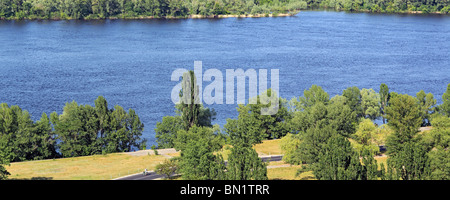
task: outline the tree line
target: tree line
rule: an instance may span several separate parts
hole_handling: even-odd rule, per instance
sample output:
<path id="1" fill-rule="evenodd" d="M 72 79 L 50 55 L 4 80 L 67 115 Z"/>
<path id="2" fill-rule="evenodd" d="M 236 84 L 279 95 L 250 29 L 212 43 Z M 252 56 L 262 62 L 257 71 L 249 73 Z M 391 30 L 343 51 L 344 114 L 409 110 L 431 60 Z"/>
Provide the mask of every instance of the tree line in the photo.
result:
<path id="1" fill-rule="evenodd" d="M 390 92 L 386 84 L 382 84 L 378 93 L 371 89 L 367 90 L 351 87 L 344 90 L 342 95 L 338 95 L 330 99 L 325 91 L 318 86 L 314 86 L 304 92 L 303 96 L 299 97 L 299 101 L 293 101 L 296 106 L 291 122 L 291 132 L 282 140 L 281 145 L 286 153 L 284 158 L 286 162 L 305 166 L 298 172 L 313 171 L 314 177 L 320 180 L 405 180 L 442 179 L 448 180 L 450 176 L 450 169 L 445 163 L 450 157 L 448 149 L 450 142 L 450 83 L 442 96 L 443 104 L 437 106 L 433 94 L 420 91 L 414 96 Z M 373 157 L 380 153 L 379 145 L 387 146 L 387 164 L 379 164 Z M 419 132 L 419 127 L 432 125 L 433 129 L 428 132 Z M 371 120 L 385 118 L 383 125 L 379 126 Z"/>
<path id="2" fill-rule="evenodd" d="M 193 108 L 181 103 L 176 105 L 176 115 L 163 117 L 162 122 L 157 122 L 155 130 L 158 147 L 163 148 L 173 147 L 181 151 L 181 157 L 172 160 L 169 166 L 176 166 L 184 179 L 230 179 L 235 180 L 258 179 L 267 179 L 267 170 L 251 146 L 267 139 L 281 139 L 281 147 L 285 153 L 283 159 L 287 163 L 303 166 L 299 173 L 311 170 L 317 180 L 385 180 L 450 179 L 450 170 L 448 163 L 450 156 L 448 149 L 450 145 L 450 83 L 442 96 L 442 104 L 438 105 L 434 95 L 421 90 L 414 96 L 390 92 L 387 84 L 381 84 L 379 90 L 350 87 L 344 90 L 342 94 L 332 97 L 319 86 L 315 85 L 304 91 L 302 96 L 288 100 L 279 97 L 280 111 L 273 115 L 260 115 L 261 108 L 269 106 L 260 103 L 261 95 L 270 96 L 271 90 L 257 96 L 257 104 L 238 105 L 238 119 L 228 119 L 223 128 L 211 124 L 212 117 L 207 118 L 207 123 L 188 122 L 196 116 L 213 116 L 210 110 L 197 103 L 197 112 L 191 112 Z M 227 144 L 231 146 L 231 153 L 228 158 L 229 163 L 226 167 L 221 155 L 215 153 Z M 381 153 L 379 146 L 386 146 L 387 162 L 379 164 L 374 157 Z M 432 131 L 420 132 L 419 127 L 432 126 Z M 383 120 L 382 125 L 375 124 L 373 120 Z M 195 87 L 195 82 L 190 80 L 191 88 Z M 189 98 L 196 99 L 195 95 Z"/>
<path id="3" fill-rule="evenodd" d="M 0 18 L 9 19 L 101 19 L 113 17 L 120 18 L 155 17 L 155 18 L 172 17 L 186 17 L 189 15 L 201 15 L 205 16 L 231 14 L 258 14 L 283 13 L 306 8 L 306 2 L 298 0 L 196 0 L 96 0 L 0 0 Z"/>
<path id="4" fill-rule="evenodd" d="M 55 112 L 51 113 L 49 117 L 45 112 L 38 121 L 31 120 L 30 114 L 26 111 L 15 105 L 9 106 L 5 103 L 0 104 L 0 178 L 5 178 L 8 173 L 2 165 L 13 162 L 83 156 L 119 152 L 127 152 L 132 150 L 145 148 L 146 140 L 141 138 L 144 125 L 140 120 L 134 109 L 129 109 L 128 112 L 121 107 L 117 105 L 109 109 L 106 99 L 100 95 L 95 101 L 95 106 L 85 105 L 79 105 L 74 101 L 65 105 L 61 114 L 59 115 Z"/>
<path id="5" fill-rule="evenodd" d="M 423 13 L 439 12 L 443 14 L 448 14 L 450 10 L 450 2 L 446 0 L 384 0 L 307 0 L 308 7 L 315 8 L 326 8 L 345 11 L 364 11 L 371 12 L 394 13 L 403 13 L 419 11 Z"/>
<path id="6" fill-rule="evenodd" d="M 188 1 L 180 0 L 0 0 L 0 19 L 94 19 L 117 18 L 135 18 L 146 17 L 163 18 L 167 17 L 178 18 L 176 17 L 184 18 L 190 15 L 215 16 L 229 14 L 236 15 L 261 14 L 266 15 L 271 14 L 286 13 L 300 10 L 320 8 L 331 9 L 346 11 L 380 12 L 393 13 L 412 12 L 419 11 L 423 13 L 438 12 L 448 15 L 450 8 L 450 2 L 446 0 L 429 0 L 425 1 L 415 0 L 186 0 Z"/>
<path id="7" fill-rule="evenodd" d="M 450 142 L 450 83 L 442 97 L 443 104 L 437 106 L 433 94 L 420 91 L 414 96 L 390 92 L 386 84 L 381 84 L 379 92 L 351 87 L 344 90 L 342 95 L 338 95 L 330 99 L 325 91 L 318 86 L 314 86 L 304 92 L 303 96 L 299 97 L 299 101 L 293 101 L 296 107 L 291 122 L 291 131 L 281 142 L 282 149 L 286 152 L 284 160 L 292 164 L 303 165 L 303 169 L 298 172 L 312 171 L 316 179 L 323 180 L 421 180 L 427 179 L 440 180 L 450 180 L 450 169 L 446 163 L 450 157 L 448 149 Z M 387 163 L 378 164 L 374 156 L 380 154 L 380 144 L 387 147 Z M 432 131 L 427 132 L 420 132 L 418 128 L 433 125 Z M 379 126 L 372 121 L 383 117 L 383 124 Z"/>

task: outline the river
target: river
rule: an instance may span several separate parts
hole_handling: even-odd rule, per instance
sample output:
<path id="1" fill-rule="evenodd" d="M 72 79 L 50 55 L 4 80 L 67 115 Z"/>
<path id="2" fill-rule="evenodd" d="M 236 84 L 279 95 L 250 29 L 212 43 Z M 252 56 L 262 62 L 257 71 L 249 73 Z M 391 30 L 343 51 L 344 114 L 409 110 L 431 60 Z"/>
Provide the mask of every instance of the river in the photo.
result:
<path id="1" fill-rule="evenodd" d="M 313 84 L 321 85 L 331 96 L 341 94 L 346 87 L 373 88 L 378 92 L 380 83 L 386 83 L 392 91 L 414 95 L 420 90 L 433 93 L 440 103 L 441 97 L 450 81 L 450 16 L 353 13 L 321 11 L 304 11 L 292 17 L 257 18 L 193 19 L 159 20 L 26 21 L 0 21 L 0 101 L 28 110 L 34 120 L 39 119 L 42 113 L 61 112 L 66 102 L 76 101 L 80 104 L 92 104 L 100 94 L 106 98 L 110 108 L 115 105 L 135 109 L 145 126 L 143 137 L 147 138 L 149 145 L 156 144 L 154 134 L 155 123 L 167 115 L 174 115 L 174 105 L 171 100 L 171 90 L 178 83 L 170 81 L 172 72 L 177 68 L 194 69 L 194 61 L 202 61 L 203 70 L 218 69 L 224 73 L 226 69 L 279 69 L 279 85 L 281 97 L 289 99 L 300 95 Z M 228 118 L 237 118 L 236 105 L 205 105 L 217 111 L 217 119 L 213 122 L 223 126 Z M 209 83 L 203 82 L 204 87 Z"/>

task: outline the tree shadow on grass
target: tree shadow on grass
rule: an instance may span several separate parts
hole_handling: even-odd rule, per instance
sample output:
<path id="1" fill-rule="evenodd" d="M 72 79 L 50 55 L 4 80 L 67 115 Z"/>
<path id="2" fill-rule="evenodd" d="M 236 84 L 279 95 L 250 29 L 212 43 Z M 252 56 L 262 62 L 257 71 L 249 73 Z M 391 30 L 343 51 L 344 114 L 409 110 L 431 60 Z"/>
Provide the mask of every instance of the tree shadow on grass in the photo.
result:
<path id="1" fill-rule="evenodd" d="M 9 178 L 6 180 L 53 180 L 53 177 L 33 177 L 31 178 Z"/>

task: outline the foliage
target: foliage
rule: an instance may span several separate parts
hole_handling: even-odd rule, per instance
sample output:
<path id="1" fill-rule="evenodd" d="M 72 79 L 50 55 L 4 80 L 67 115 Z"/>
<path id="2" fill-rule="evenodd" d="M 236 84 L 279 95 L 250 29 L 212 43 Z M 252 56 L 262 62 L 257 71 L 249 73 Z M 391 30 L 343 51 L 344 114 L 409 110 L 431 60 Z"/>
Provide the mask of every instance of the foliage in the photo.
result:
<path id="1" fill-rule="evenodd" d="M 54 131 L 60 141 L 58 145 L 60 153 L 64 157 L 84 156 L 89 155 L 100 154 L 103 152 L 109 153 L 116 152 L 126 152 L 142 146 L 146 141 L 140 139 L 144 126 L 141 122 L 138 116 L 133 109 L 129 109 L 127 113 L 122 107 L 117 105 L 112 109 L 108 109 L 107 102 L 100 96 L 96 101 L 96 108 L 89 105 L 79 105 L 75 102 L 67 103 L 63 109 L 63 113 L 59 117 L 56 113 L 52 113 L 52 122 L 54 126 Z"/>
<path id="2" fill-rule="evenodd" d="M 51 127 L 48 116 L 44 113 L 39 121 L 33 122 L 29 114 L 26 110 L 24 111 L 17 106 L 13 106 L 9 107 L 5 102 L 0 105 L 0 136 L 9 150 L 9 161 L 15 162 L 18 161 L 42 159 L 53 158 L 58 157 L 56 150 L 56 137 Z"/>
<path id="3" fill-rule="evenodd" d="M 180 130 L 184 130 L 184 125 L 180 116 L 166 116 L 162 118 L 162 122 L 157 122 L 155 130 L 156 135 L 155 135 L 157 144 L 158 143 L 158 148 L 171 148 L 175 146 L 175 141 L 177 137 L 177 132 Z"/>
<path id="4" fill-rule="evenodd" d="M 182 87 L 180 91 L 180 102 L 175 105 L 176 110 L 175 111 L 177 115 L 173 116 L 167 116 L 163 117 L 162 122 L 157 122 L 155 130 L 157 141 L 159 148 L 170 148 L 175 147 L 175 142 L 177 139 L 177 132 L 181 130 L 188 130 L 194 126 L 201 127 L 201 126 L 212 127 L 212 120 L 215 120 L 216 113 L 213 109 L 205 108 L 199 101 L 199 87 L 196 82 L 197 80 L 193 71 L 190 71 L 183 74 Z"/>
<path id="5" fill-rule="evenodd" d="M 171 179 L 171 176 L 176 173 L 176 172 L 178 168 L 177 166 L 178 160 L 177 158 L 170 158 L 172 159 L 167 159 L 162 163 L 158 164 L 155 169 L 156 173 L 162 175 L 164 175 L 166 178 Z"/>
<path id="6" fill-rule="evenodd" d="M 389 137 L 390 133 L 391 135 L 393 131 L 387 124 L 383 124 L 383 125 L 377 127 L 375 137 L 373 139 L 373 143 L 377 145 L 385 145 L 388 137 Z"/>
<path id="7" fill-rule="evenodd" d="M 354 87 L 350 87 L 344 90 L 342 95 L 345 97 L 346 97 L 346 106 L 347 104 L 354 113 L 355 113 L 358 118 L 364 116 L 364 112 L 361 105 L 361 100 L 362 98 L 360 90 L 355 86 Z"/>
<path id="8" fill-rule="evenodd" d="M 182 83 L 182 88 L 180 92 L 180 102 L 179 111 L 181 112 L 181 116 L 185 129 L 188 130 L 195 125 L 199 125 L 200 102 L 199 93 L 199 87 L 197 84 L 197 79 L 193 71 L 190 71 L 183 74 Z"/>
<path id="9" fill-rule="evenodd" d="M 375 154 L 379 152 L 379 150 L 378 146 L 375 142 L 376 138 L 376 132 L 377 128 L 373 122 L 369 119 L 364 119 L 359 125 L 354 136 L 357 142 L 356 148 L 358 153 L 362 154 L 363 151 L 366 150 L 370 152 L 371 154 Z"/>
<path id="10" fill-rule="evenodd" d="M 187 131 L 182 129 L 177 132 L 177 137 L 174 142 L 174 148 L 182 151 L 186 149 L 187 144 L 194 141 L 198 141 L 202 139 L 205 139 L 210 148 L 214 150 L 215 151 L 221 149 L 221 148 L 225 142 L 225 138 L 223 136 L 219 131 L 218 128 L 203 127 L 199 127 L 195 126 L 193 127 Z"/>
<path id="11" fill-rule="evenodd" d="M 289 132 L 287 122 L 289 120 L 290 116 L 284 104 L 285 100 L 277 97 L 279 109 L 274 115 L 261 115 L 261 109 L 272 107 L 271 102 L 266 105 L 261 102 L 261 98 L 264 96 L 272 96 L 270 89 L 256 97 L 257 98 L 256 104 L 239 105 L 237 109 L 239 114 L 237 119 L 227 119 L 227 123 L 224 125 L 225 131 L 229 135 L 232 145 L 239 143 L 240 144 L 249 146 L 260 143 L 264 139 L 274 139 L 281 138 Z"/>
<path id="12" fill-rule="evenodd" d="M 349 106 L 342 101 L 331 101 L 331 104 L 327 105 L 327 106 L 320 102 L 308 108 L 303 111 L 297 111 L 292 114 L 293 116 L 289 122 L 289 126 L 293 133 L 305 132 L 310 128 L 316 125 L 324 126 L 329 125 L 340 134 L 347 136 L 355 132 L 355 125 L 357 121 L 355 113 L 351 110 Z"/>
<path id="13" fill-rule="evenodd" d="M 428 153 L 428 155 L 431 161 L 430 160 L 431 174 L 431 179 L 434 180 L 450 180 L 450 151 L 440 146 L 439 146 L 435 149 L 434 149 Z"/>
<path id="14" fill-rule="evenodd" d="M 175 142 L 177 139 L 177 133 L 181 130 L 186 130 L 185 126 L 186 124 L 182 119 L 181 115 L 177 115 L 173 116 L 164 116 L 161 122 L 157 122 L 155 130 L 156 135 L 155 135 L 157 144 L 159 148 L 171 148 L 175 147 Z M 199 112 L 197 118 L 199 119 L 198 123 L 193 126 L 208 127 L 213 127 L 212 122 L 215 118 L 216 113 L 215 113 L 214 109 L 210 110 L 209 108 L 204 108 L 203 105 L 200 105 Z M 177 108 L 176 112 L 179 113 L 181 112 L 178 109 L 180 103 L 175 107 Z"/>
<path id="15" fill-rule="evenodd" d="M 388 137 L 387 142 L 387 146 L 389 154 L 393 156 L 401 149 L 401 145 L 408 142 L 412 141 L 418 132 L 418 129 L 422 123 L 422 119 L 419 105 L 414 97 L 404 94 L 406 95 L 399 95 L 391 99 L 389 105 L 386 109 L 386 117 L 388 120 L 388 125 L 392 128 L 394 132 Z"/>
<path id="16" fill-rule="evenodd" d="M 297 104 L 298 110 L 303 110 L 314 105 L 319 102 L 323 102 L 326 106 L 330 99 L 329 94 L 325 92 L 321 87 L 313 84 L 309 90 L 304 90 L 303 95 L 302 97 L 299 97 L 299 101 Z"/>
<path id="17" fill-rule="evenodd" d="M 332 135 L 320 151 L 318 157 L 318 161 L 314 163 L 312 168 L 315 177 L 319 180 L 358 180 L 363 179 L 363 167 L 360 162 L 358 153 L 353 150 L 350 143 L 347 139 L 342 136 L 338 135 Z"/>
<path id="18" fill-rule="evenodd" d="M 427 149 L 431 149 L 428 153 L 430 160 L 431 175 L 431 179 L 436 180 L 450 180 L 450 154 L 449 150 L 450 144 L 450 118 L 439 114 L 435 114 L 432 118 L 433 129 L 431 131 L 424 133 L 421 138 L 421 142 L 422 146 L 427 147 Z"/>
<path id="19" fill-rule="evenodd" d="M 383 120 L 383 124 L 385 124 L 386 123 L 385 118 L 385 110 L 388 105 L 389 100 L 390 98 L 390 94 L 388 86 L 384 83 L 383 82 L 380 86 L 379 94 L 380 96 L 380 112 L 382 116 Z"/>
<path id="20" fill-rule="evenodd" d="M 448 12 L 448 8 L 444 9 L 450 5 L 450 4 L 447 0 L 427 1 L 414 0 L 410 1 L 386 0 L 376 0 L 372 1 L 362 0 L 312 0 L 308 2 L 308 7 L 317 8 L 329 8 L 337 10 L 350 11 L 364 11 L 375 12 L 398 13 L 414 11 L 420 11 L 423 13 L 429 13 L 432 11 L 440 11 L 444 14 Z"/>
<path id="21" fill-rule="evenodd" d="M 422 120 L 422 126 L 429 126 L 431 125 L 430 121 L 430 117 L 434 112 L 434 107 L 432 106 L 435 106 L 437 101 L 434 98 L 433 94 L 430 93 L 426 94 L 425 93 L 422 89 L 421 91 L 416 94 L 416 97 L 421 110 Z"/>
<path id="22" fill-rule="evenodd" d="M 381 96 L 372 89 L 367 89 L 363 88 L 361 91 L 361 99 L 362 115 L 367 118 L 374 120 L 378 118 L 380 115 L 380 104 L 379 100 Z"/>
<path id="23" fill-rule="evenodd" d="M 430 161 L 429 157 L 427 154 L 427 148 L 417 143 L 411 142 L 401 144 L 401 149 L 395 153 L 397 154 L 391 155 L 388 159 L 388 166 L 389 170 L 387 173 L 388 179 L 414 180 L 422 180 L 429 179 L 431 174 Z"/>
<path id="24" fill-rule="evenodd" d="M 362 158 L 363 170 L 362 175 L 362 179 L 369 180 L 379 180 L 377 179 L 382 177 L 382 174 L 381 176 L 380 172 L 384 171 L 384 165 L 381 166 L 381 170 L 379 172 L 378 167 L 378 165 L 373 153 L 372 153 L 368 150 L 363 150 L 362 155 L 361 153 Z"/>
<path id="25" fill-rule="evenodd" d="M 447 89 L 442 96 L 442 100 L 443 102 L 439 107 L 440 112 L 445 115 L 449 117 L 450 117 L 450 84 L 448 84 Z"/>
<path id="26" fill-rule="evenodd" d="M 298 152 L 297 150 L 301 144 L 301 141 L 298 134 L 296 134 L 288 133 L 287 135 L 282 138 L 280 142 L 280 146 L 283 152 L 283 161 L 287 163 L 292 164 L 298 165 L 302 163 L 302 162 L 299 158 Z"/>
<path id="27" fill-rule="evenodd" d="M 218 150 L 222 146 L 216 147 L 210 137 L 196 136 L 203 132 L 207 132 L 207 128 L 203 127 L 203 128 L 197 130 L 201 133 L 192 132 L 192 134 L 189 134 L 192 138 L 188 140 L 183 140 L 186 142 L 182 149 L 181 153 L 181 157 L 179 163 L 180 168 L 179 171 L 181 173 L 184 180 L 210 180 L 223 179 L 225 175 L 224 174 L 225 167 L 223 159 L 221 156 L 222 155 L 216 156 L 212 153 Z M 190 131 L 194 131 L 198 128 L 194 126 Z"/>
<path id="28" fill-rule="evenodd" d="M 7 178 L 10 174 L 5 168 L 4 166 L 7 165 L 9 165 L 10 155 L 10 150 L 7 145 L 7 141 L 3 135 L 0 135 L 0 180 L 3 180 Z"/>
<path id="29" fill-rule="evenodd" d="M 208 16 L 226 14 L 260 14 L 275 12 L 284 12 L 293 11 L 306 8 L 307 4 L 302 0 L 279 1 L 268 3 L 261 3 L 260 1 L 248 0 L 189 0 L 185 1 L 181 0 L 75 0 L 71 1 L 63 0 L 2 0 L 0 3 L 0 18 L 17 19 L 98 19 L 111 17 L 124 18 L 133 18 L 143 16 L 154 17 L 158 18 L 165 17 L 185 17 L 189 15 L 197 15 Z"/>
<path id="30" fill-rule="evenodd" d="M 228 158 L 227 168 L 227 172 L 226 172 L 228 180 L 267 180 L 267 169 L 266 164 L 262 162 L 257 153 L 252 147 L 238 145 L 231 148 L 231 153 Z"/>

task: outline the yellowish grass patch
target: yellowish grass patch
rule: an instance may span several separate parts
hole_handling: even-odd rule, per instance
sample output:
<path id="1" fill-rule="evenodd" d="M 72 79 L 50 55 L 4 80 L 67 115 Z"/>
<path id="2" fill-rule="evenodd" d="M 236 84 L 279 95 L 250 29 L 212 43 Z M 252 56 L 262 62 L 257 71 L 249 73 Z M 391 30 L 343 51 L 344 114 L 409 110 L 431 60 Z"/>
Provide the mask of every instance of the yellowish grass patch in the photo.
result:
<path id="1" fill-rule="evenodd" d="M 107 180 L 130 174 L 139 173 L 145 169 L 154 170 L 156 165 L 162 162 L 166 159 L 164 156 L 158 155 L 134 156 L 121 153 L 114 154 L 87 156 L 72 158 L 67 158 L 51 160 L 32 161 L 12 163 L 10 166 L 6 166 L 7 169 L 11 174 L 8 179 L 42 179 L 65 180 Z"/>

